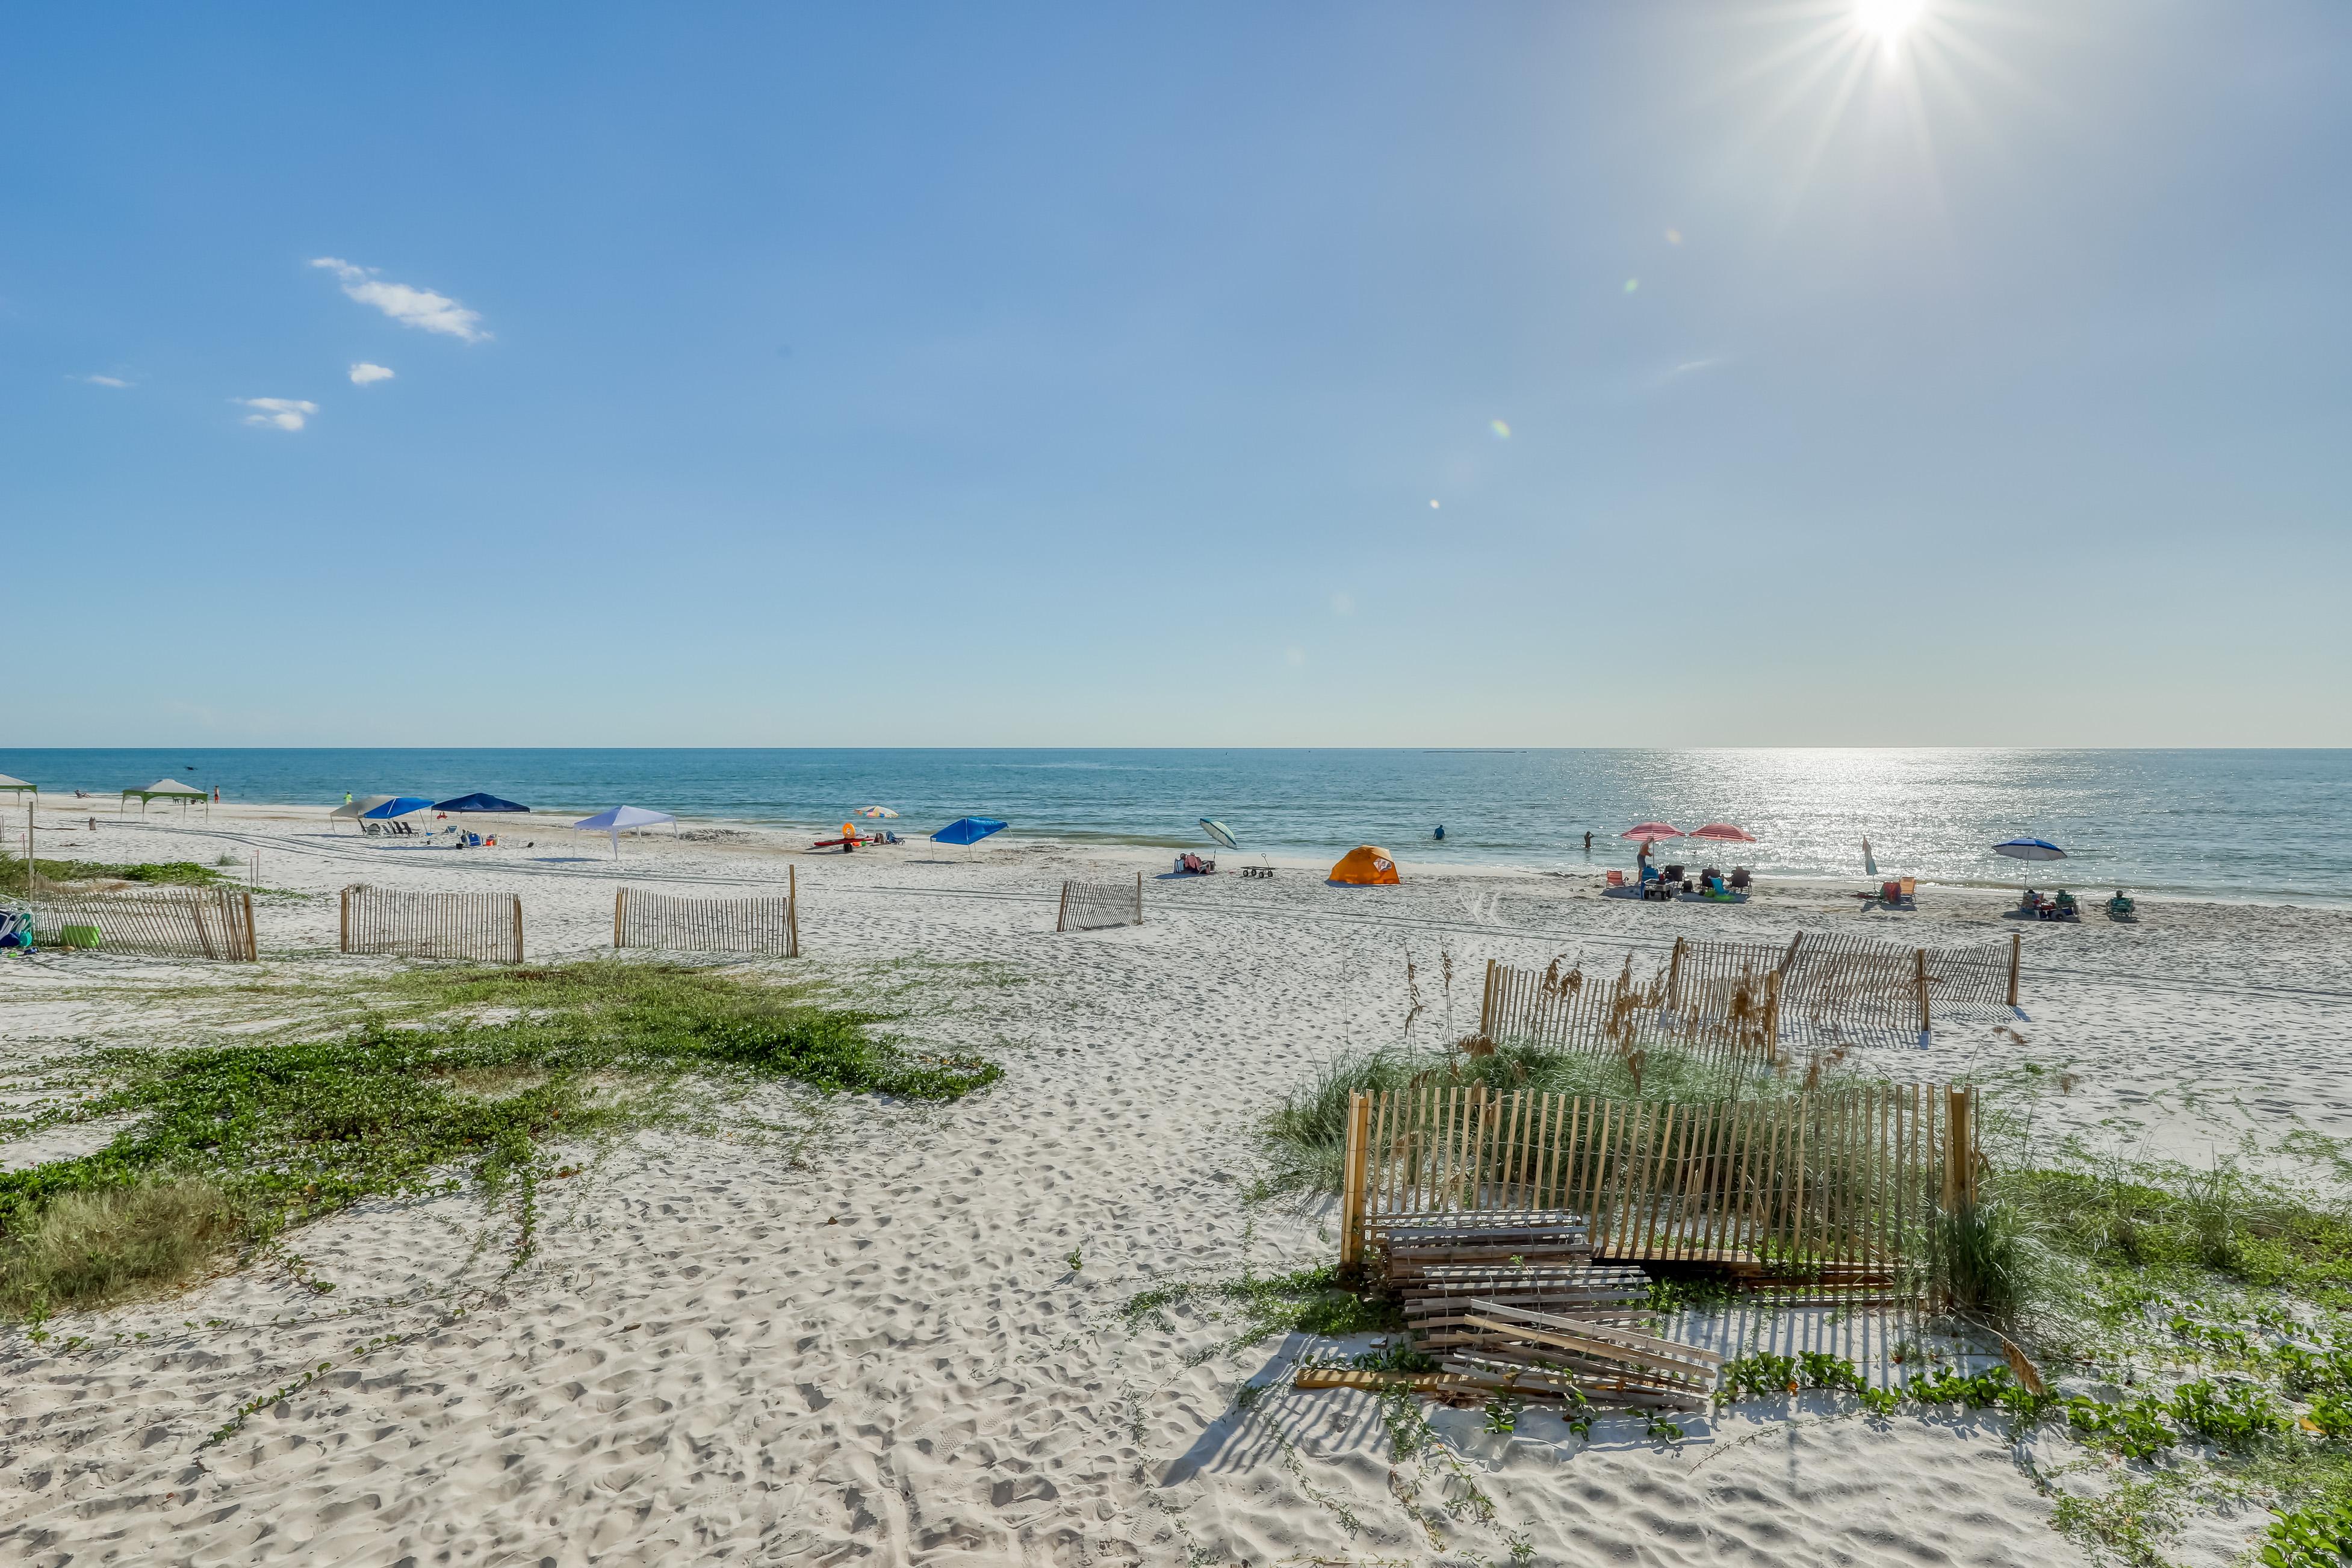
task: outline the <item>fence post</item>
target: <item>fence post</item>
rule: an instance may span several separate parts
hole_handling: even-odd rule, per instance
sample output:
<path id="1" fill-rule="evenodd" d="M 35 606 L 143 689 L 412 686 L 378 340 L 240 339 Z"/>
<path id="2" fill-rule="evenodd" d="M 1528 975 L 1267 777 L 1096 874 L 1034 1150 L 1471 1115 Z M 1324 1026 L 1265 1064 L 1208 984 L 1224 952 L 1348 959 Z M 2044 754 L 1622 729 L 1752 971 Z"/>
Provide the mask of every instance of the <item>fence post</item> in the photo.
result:
<path id="1" fill-rule="evenodd" d="M 1056 932 L 1061 933 L 1066 929 L 1066 908 L 1069 884 L 1066 879 L 1062 886 L 1057 912 Z"/>
<path id="2" fill-rule="evenodd" d="M 1778 970 L 1767 976 L 1765 1013 L 1768 1051 L 1768 1060 L 1775 1068 L 1781 1062 L 1779 1049 L 1781 980 Z"/>
<path id="3" fill-rule="evenodd" d="M 1948 1087 L 1946 1092 L 1942 1186 L 1940 1207 L 1947 1214 L 1958 1213 L 1962 1200 L 1963 1161 L 1960 1155 L 1962 1131 L 1968 1121 L 1966 1091 Z"/>
<path id="4" fill-rule="evenodd" d="M 1801 930 L 1792 936 L 1780 965 L 1780 971 L 1785 973 L 1792 965 L 1801 941 L 1803 934 Z"/>
<path id="5" fill-rule="evenodd" d="M 1490 958 L 1487 962 L 1481 1004 L 1479 1032 L 1481 1039 L 1491 1040 L 1496 1038 L 1495 1003 L 1498 975 L 1498 961 Z"/>
<path id="6" fill-rule="evenodd" d="M 1919 1031 L 1924 1035 L 1930 1030 L 1932 1023 L 1926 953 L 1924 948 L 1915 949 L 1915 973 Z"/>
<path id="7" fill-rule="evenodd" d="M 627 889 L 624 887 L 616 887 L 614 900 L 612 945 L 616 950 L 624 946 L 624 910 Z"/>
<path id="8" fill-rule="evenodd" d="M 522 907 L 520 895 L 516 894 L 513 897 L 512 911 L 512 923 L 514 962 L 520 963 L 523 958 L 523 923 Z"/>
<path id="9" fill-rule="evenodd" d="M 788 956 L 796 958 L 800 956 L 797 929 L 797 918 L 796 866 L 788 866 L 788 901 L 787 913 Z"/>
<path id="10" fill-rule="evenodd" d="M 341 936 L 340 950 L 347 955 L 351 950 L 351 888 L 347 885 L 341 893 Z"/>
<path id="11" fill-rule="evenodd" d="M 1677 1008 L 1679 997 L 1679 974 L 1683 964 L 1686 945 L 1685 938 L 1677 937 L 1674 945 L 1670 964 L 1666 998 L 1669 1009 Z"/>
<path id="12" fill-rule="evenodd" d="M 254 919 L 251 891 L 249 887 L 241 894 L 244 920 L 245 956 L 247 961 L 258 962 L 257 936 Z"/>
<path id="13" fill-rule="evenodd" d="M 1976 1128 L 1974 1112 L 1975 1088 L 1968 1087 L 1958 1092 L 1954 1140 L 1960 1168 L 1959 1189 L 1961 1204 L 1973 1208 L 1978 1200 L 1978 1176 L 1976 1166 Z"/>
<path id="14" fill-rule="evenodd" d="M 2013 1009 L 2019 1006 L 2021 946 L 2021 933 L 2012 932 L 2006 1004 Z"/>
<path id="15" fill-rule="evenodd" d="M 1361 1262 L 1364 1185 L 1367 1160 L 1370 1102 L 1369 1096 L 1360 1091 L 1350 1094 L 1345 1148 L 1341 1218 L 1340 1264 L 1343 1269 L 1354 1268 Z"/>

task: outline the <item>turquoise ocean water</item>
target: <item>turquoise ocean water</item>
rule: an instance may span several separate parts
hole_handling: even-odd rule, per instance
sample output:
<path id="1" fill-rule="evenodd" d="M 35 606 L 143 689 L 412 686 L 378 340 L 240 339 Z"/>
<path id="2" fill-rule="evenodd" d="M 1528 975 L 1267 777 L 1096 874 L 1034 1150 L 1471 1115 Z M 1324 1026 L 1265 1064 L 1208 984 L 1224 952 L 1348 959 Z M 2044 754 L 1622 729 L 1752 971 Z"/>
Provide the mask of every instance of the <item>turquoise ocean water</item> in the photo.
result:
<path id="1" fill-rule="evenodd" d="M 1202 847 L 1197 817 L 1223 819 L 1250 848 L 1278 856 L 1334 856 L 1360 841 L 1383 845 L 1406 863 L 1508 862 L 1549 871 L 1627 862 L 1631 851 L 1615 835 L 1638 821 L 1734 821 L 1758 835 L 1759 844 L 1670 855 L 1782 876 L 1859 879 L 1862 836 L 1870 835 L 1882 871 L 1946 882 L 2014 883 L 2021 869 L 1990 853 L 1990 843 L 2022 834 L 2065 846 L 2073 860 L 2032 873 L 2041 883 L 2230 897 L 2352 902 L 2352 751 L 1860 749 L 1433 751 L 1430 750 L 0 749 L 0 769 L 65 795 L 79 788 L 102 797 L 170 774 L 245 801 L 339 803 L 346 790 L 447 797 L 484 789 L 546 810 L 585 812 L 625 802 L 698 817 L 820 826 L 871 802 L 899 810 L 898 831 L 926 831 L 966 813 L 1008 819 L 1014 832 L 1087 841 Z"/>

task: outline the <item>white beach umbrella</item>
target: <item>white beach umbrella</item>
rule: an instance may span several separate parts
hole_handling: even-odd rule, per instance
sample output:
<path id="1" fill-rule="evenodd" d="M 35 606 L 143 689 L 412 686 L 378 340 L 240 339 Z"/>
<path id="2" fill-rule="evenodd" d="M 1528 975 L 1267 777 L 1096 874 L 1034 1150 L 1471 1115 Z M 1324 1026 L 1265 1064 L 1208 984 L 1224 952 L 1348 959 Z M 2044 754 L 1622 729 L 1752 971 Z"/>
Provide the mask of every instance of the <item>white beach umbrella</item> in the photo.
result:
<path id="1" fill-rule="evenodd" d="M 677 820 L 672 814 L 622 804 L 572 824 L 573 831 L 595 831 L 607 832 L 612 841 L 614 856 L 618 859 L 618 835 L 621 831 L 667 822 L 672 825 L 675 834 Z"/>

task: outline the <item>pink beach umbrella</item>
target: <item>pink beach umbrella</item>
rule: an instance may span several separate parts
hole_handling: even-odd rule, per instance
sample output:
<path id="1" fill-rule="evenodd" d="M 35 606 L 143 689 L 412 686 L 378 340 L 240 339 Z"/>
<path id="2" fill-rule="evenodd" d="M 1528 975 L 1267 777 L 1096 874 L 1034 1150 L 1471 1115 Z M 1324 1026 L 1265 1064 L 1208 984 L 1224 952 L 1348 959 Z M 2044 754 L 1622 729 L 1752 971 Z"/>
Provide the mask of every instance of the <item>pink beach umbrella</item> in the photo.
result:
<path id="1" fill-rule="evenodd" d="M 1621 834 L 1621 839 L 1654 841 L 1685 836 L 1680 831 L 1670 824 L 1660 821 L 1641 823 Z"/>
<path id="2" fill-rule="evenodd" d="M 1694 839 L 1727 842 L 1752 843 L 1758 841 L 1752 834 L 1733 823 L 1710 823 L 1692 831 L 1689 836 Z"/>

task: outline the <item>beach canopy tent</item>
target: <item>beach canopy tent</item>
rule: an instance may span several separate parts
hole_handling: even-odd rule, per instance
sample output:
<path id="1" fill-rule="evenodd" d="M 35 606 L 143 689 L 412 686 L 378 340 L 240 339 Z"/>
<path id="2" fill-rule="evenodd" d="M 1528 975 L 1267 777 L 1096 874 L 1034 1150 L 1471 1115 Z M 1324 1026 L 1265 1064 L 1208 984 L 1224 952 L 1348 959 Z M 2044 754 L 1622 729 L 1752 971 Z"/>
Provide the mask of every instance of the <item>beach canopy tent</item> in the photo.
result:
<path id="1" fill-rule="evenodd" d="M 478 792 L 434 803 L 432 809 L 439 812 L 476 813 L 529 813 L 531 808 L 485 793 Z"/>
<path id="2" fill-rule="evenodd" d="M 671 814 L 627 805 L 621 805 L 576 822 L 572 826 L 573 831 L 605 831 L 611 839 L 614 858 L 618 858 L 618 835 L 621 831 L 667 823 L 677 831 L 677 819 Z"/>
<path id="3" fill-rule="evenodd" d="M 933 841 L 969 846 L 992 834 L 1004 830 L 1009 824 L 1004 821 L 974 817 L 966 817 L 958 820 L 930 835 Z"/>
<path id="4" fill-rule="evenodd" d="M 429 808 L 432 804 L 429 799 L 422 797 L 394 796 L 382 800 L 379 804 L 362 810 L 358 814 L 364 820 L 387 820 L 403 816 Z"/>
<path id="5" fill-rule="evenodd" d="M 1373 846 L 1360 846 L 1349 852 L 1332 869 L 1328 881 L 1345 885 L 1398 885 L 1400 879 L 1393 860 L 1384 849 Z"/>
<path id="6" fill-rule="evenodd" d="M 129 789 L 121 791 L 122 802 L 134 796 L 142 800 L 143 815 L 149 802 L 154 799 L 179 800 L 184 807 L 190 801 L 201 800 L 206 804 L 208 816 L 210 798 L 206 791 L 167 778 L 142 789 Z M 122 809 L 119 802 L 119 811 Z"/>
<path id="7" fill-rule="evenodd" d="M 38 786 L 4 774 L 0 774 L 0 791 L 30 792 L 37 793 Z"/>
<path id="8" fill-rule="evenodd" d="M 2031 862 L 2049 862 L 2066 858 L 2066 851 L 2042 840 L 2019 838 L 1991 846 L 1994 852 L 2013 859 Z"/>

